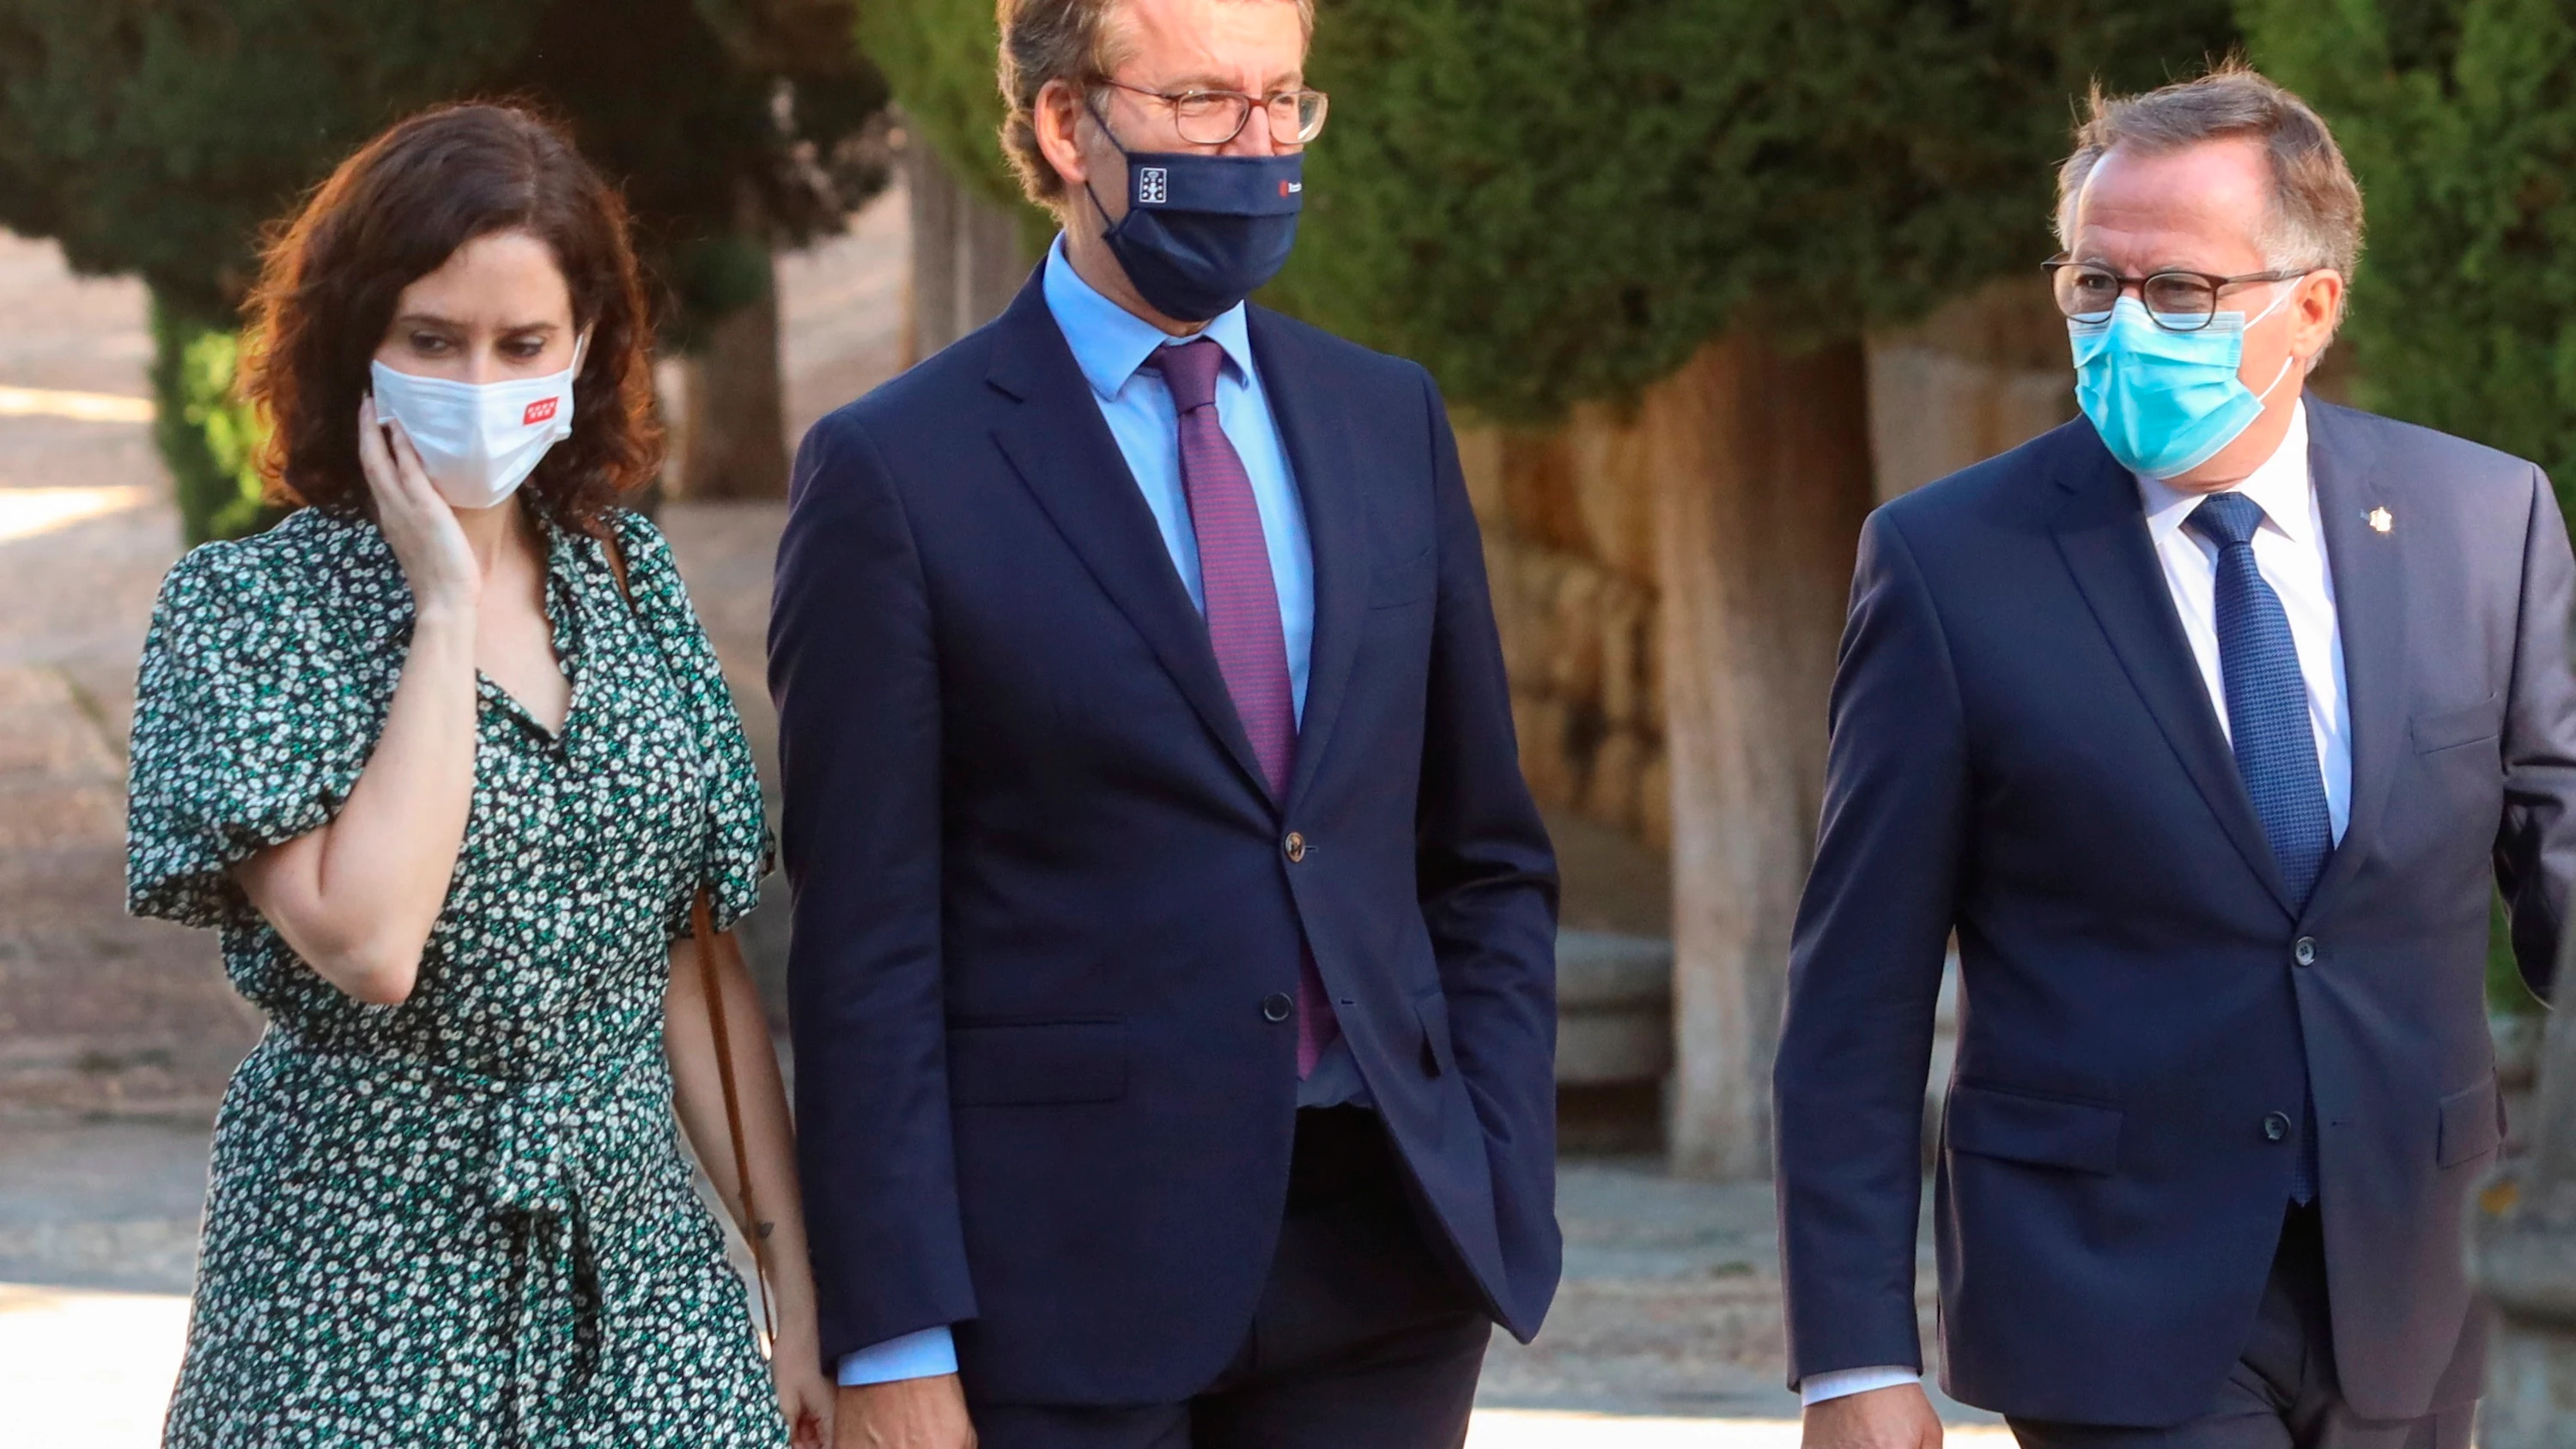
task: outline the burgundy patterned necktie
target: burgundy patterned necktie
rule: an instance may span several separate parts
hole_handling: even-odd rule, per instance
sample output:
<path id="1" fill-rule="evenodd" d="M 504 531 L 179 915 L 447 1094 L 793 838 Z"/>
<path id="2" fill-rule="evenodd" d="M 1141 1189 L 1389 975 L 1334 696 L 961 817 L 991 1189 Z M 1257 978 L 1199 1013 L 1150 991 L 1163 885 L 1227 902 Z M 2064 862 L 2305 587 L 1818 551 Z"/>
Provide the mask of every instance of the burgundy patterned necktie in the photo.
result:
<path id="1" fill-rule="evenodd" d="M 1214 340 L 1203 338 L 1179 345 L 1158 347 L 1146 365 L 1161 371 L 1177 410 L 1181 469 L 1200 565 L 1206 622 L 1216 662 L 1275 800 L 1284 808 L 1297 741 L 1297 723 L 1278 599 L 1263 527 L 1246 468 L 1220 425 L 1214 390 L 1224 351 Z M 1303 949 L 1298 998 L 1298 1071 L 1303 1080 L 1338 1030 L 1315 966 Z"/>

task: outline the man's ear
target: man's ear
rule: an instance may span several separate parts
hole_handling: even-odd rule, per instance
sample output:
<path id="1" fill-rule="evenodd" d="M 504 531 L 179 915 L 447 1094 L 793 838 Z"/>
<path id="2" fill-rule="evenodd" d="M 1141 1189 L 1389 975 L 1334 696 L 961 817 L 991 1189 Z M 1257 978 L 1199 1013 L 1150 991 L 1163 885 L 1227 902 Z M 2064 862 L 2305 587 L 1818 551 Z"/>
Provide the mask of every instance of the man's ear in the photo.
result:
<path id="1" fill-rule="evenodd" d="M 1042 155 L 1069 190 L 1080 188 L 1088 182 L 1088 169 L 1079 140 L 1083 109 L 1080 89 L 1061 79 L 1048 81 L 1035 98 L 1032 117 L 1034 133 Z"/>
<path id="2" fill-rule="evenodd" d="M 2344 301 L 2344 282 L 2340 274 L 2330 270 L 2320 270 L 2309 274 L 2297 283 L 2298 290 L 2293 303 L 2295 310 L 2293 349 L 2313 360 L 2322 353 L 2336 331 Z"/>

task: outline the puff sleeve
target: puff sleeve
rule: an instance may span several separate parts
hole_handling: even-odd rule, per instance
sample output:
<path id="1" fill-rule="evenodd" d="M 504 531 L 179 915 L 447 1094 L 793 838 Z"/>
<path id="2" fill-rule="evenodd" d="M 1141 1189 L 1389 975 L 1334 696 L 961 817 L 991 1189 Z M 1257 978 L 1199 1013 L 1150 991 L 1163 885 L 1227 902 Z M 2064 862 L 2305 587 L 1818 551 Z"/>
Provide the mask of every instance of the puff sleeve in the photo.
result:
<path id="1" fill-rule="evenodd" d="M 336 658 L 316 601 L 279 578 L 257 551 L 218 542 L 191 551 L 164 578 L 139 667 L 129 770 L 127 862 L 129 912 L 205 928 L 231 924 L 252 910 L 228 868 L 262 848 L 301 836 L 327 823 L 349 795 L 381 730 L 385 703 Z"/>
<path id="2" fill-rule="evenodd" d="M 775 853 L 757 773 L 741 720 L 715 651 L 695 611 L 665 539 L 650 521 L 633 512 L 620 512 L 613 522 L 626 563 L 634 613 L 683 697 L 708 776 L 707 807 L 696 878 L 675 903 L 670 933 L 675 940 L 688 934 L 695 887 L 708 889 L 715 929 L 727 930 L 756 903 L 761 882 L 773 867 Z"/>

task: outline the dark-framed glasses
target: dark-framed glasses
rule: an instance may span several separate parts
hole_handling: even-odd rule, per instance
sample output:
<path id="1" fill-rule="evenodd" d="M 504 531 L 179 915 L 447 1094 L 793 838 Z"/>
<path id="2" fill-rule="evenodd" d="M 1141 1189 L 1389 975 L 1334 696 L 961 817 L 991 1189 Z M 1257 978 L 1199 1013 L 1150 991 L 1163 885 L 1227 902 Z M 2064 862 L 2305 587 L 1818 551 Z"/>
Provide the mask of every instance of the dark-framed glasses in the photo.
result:
<path id="1" fill-rule="evenodd" d="M 1323 131 L 1329 100 L 1324 92 L 1304 88 L 1260 96 L 1234 91 L 1202 89 L 1163 92 L 1110 79 L 1103 83 L 1162 103 L 1170 110 L 1182 140 L 1198 145 L 1224 145 L 1234 140 L 1248 123 L 1256 106 L 1267 115 L 1272 141 L 1279 146 L 1301 146 L 1311 142 Z"/>
<path id="2" fill-rule="evenodd" d="M 2044 264 L 2060 311 L 2071 320 L 2090 323 L 2108 320 L 2122 294 L 2134 289 L 2155 325 L 2172 332 L 2192 332 L 2208 328 L 2216 314 L 2223 294 L 2238 286 L 2294 280 L 2308 275 L 2314 268 L 2298 268 L 2225 276 L 2175 269 L 2163 270 L 2143 276 L 2126 276 L 2099 265 L 2059 257 Z"/>

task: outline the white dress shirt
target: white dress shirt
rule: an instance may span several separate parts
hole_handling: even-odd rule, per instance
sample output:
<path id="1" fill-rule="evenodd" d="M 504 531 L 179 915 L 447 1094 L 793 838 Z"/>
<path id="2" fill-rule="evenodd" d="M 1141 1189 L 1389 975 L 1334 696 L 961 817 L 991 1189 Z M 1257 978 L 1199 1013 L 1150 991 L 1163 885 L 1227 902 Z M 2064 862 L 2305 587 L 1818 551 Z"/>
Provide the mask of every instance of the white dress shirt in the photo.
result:
<path id="1" fill-rule="evenodd" d="M 2261 506 L 2265 518 L 2251 542 L 2258 570 L 2284 607 L 2306 688 L 2310 720 L 2335 842 L 2341 842 L 2350 816 L 2351 731 L 2343 649 L 2321 513 L 2310 470 L 2307 423 L 2303 401 L 2296 406 L 2288 433 L 2276 453 L 2233 489 Z M 2222 731 L 2229 731 L 2214 604 L 2217 546 L 2184 527 L 2185 520 L 2206 495 L 2180 492 L 2159 480 L 2140 477 L 2138 483 L 2150 533 L 2172 597 Z"/>
<path id="2" fill-rule="evenodd" d="M 2284 606 L 2306 689 L 2309 715 L 2335 842 L 2341 842 L 2350 814 L 2351 729 L 2343 652 L 2327 548 L 2309 460 L 2307 421 L 2303 401 L 2295 406 L 2290 428 L 2274 454 L 2232 489 L 2259 504 L 2265 517 L 2251 541 L 2258 570 Z M 2192 511 L 2208 494 L 2183 492 L 2156 478 L 2136 478 L 2150 539 L 2221 731 L 2231 734 L 2215 616 L 2217 546 L 2183 526 Z M 1900 1366 L 1875 1366 L 1813 1374 L 1798 1385 L 1806 1405 L 1919 1380 L 1916 1371 Z"/>

